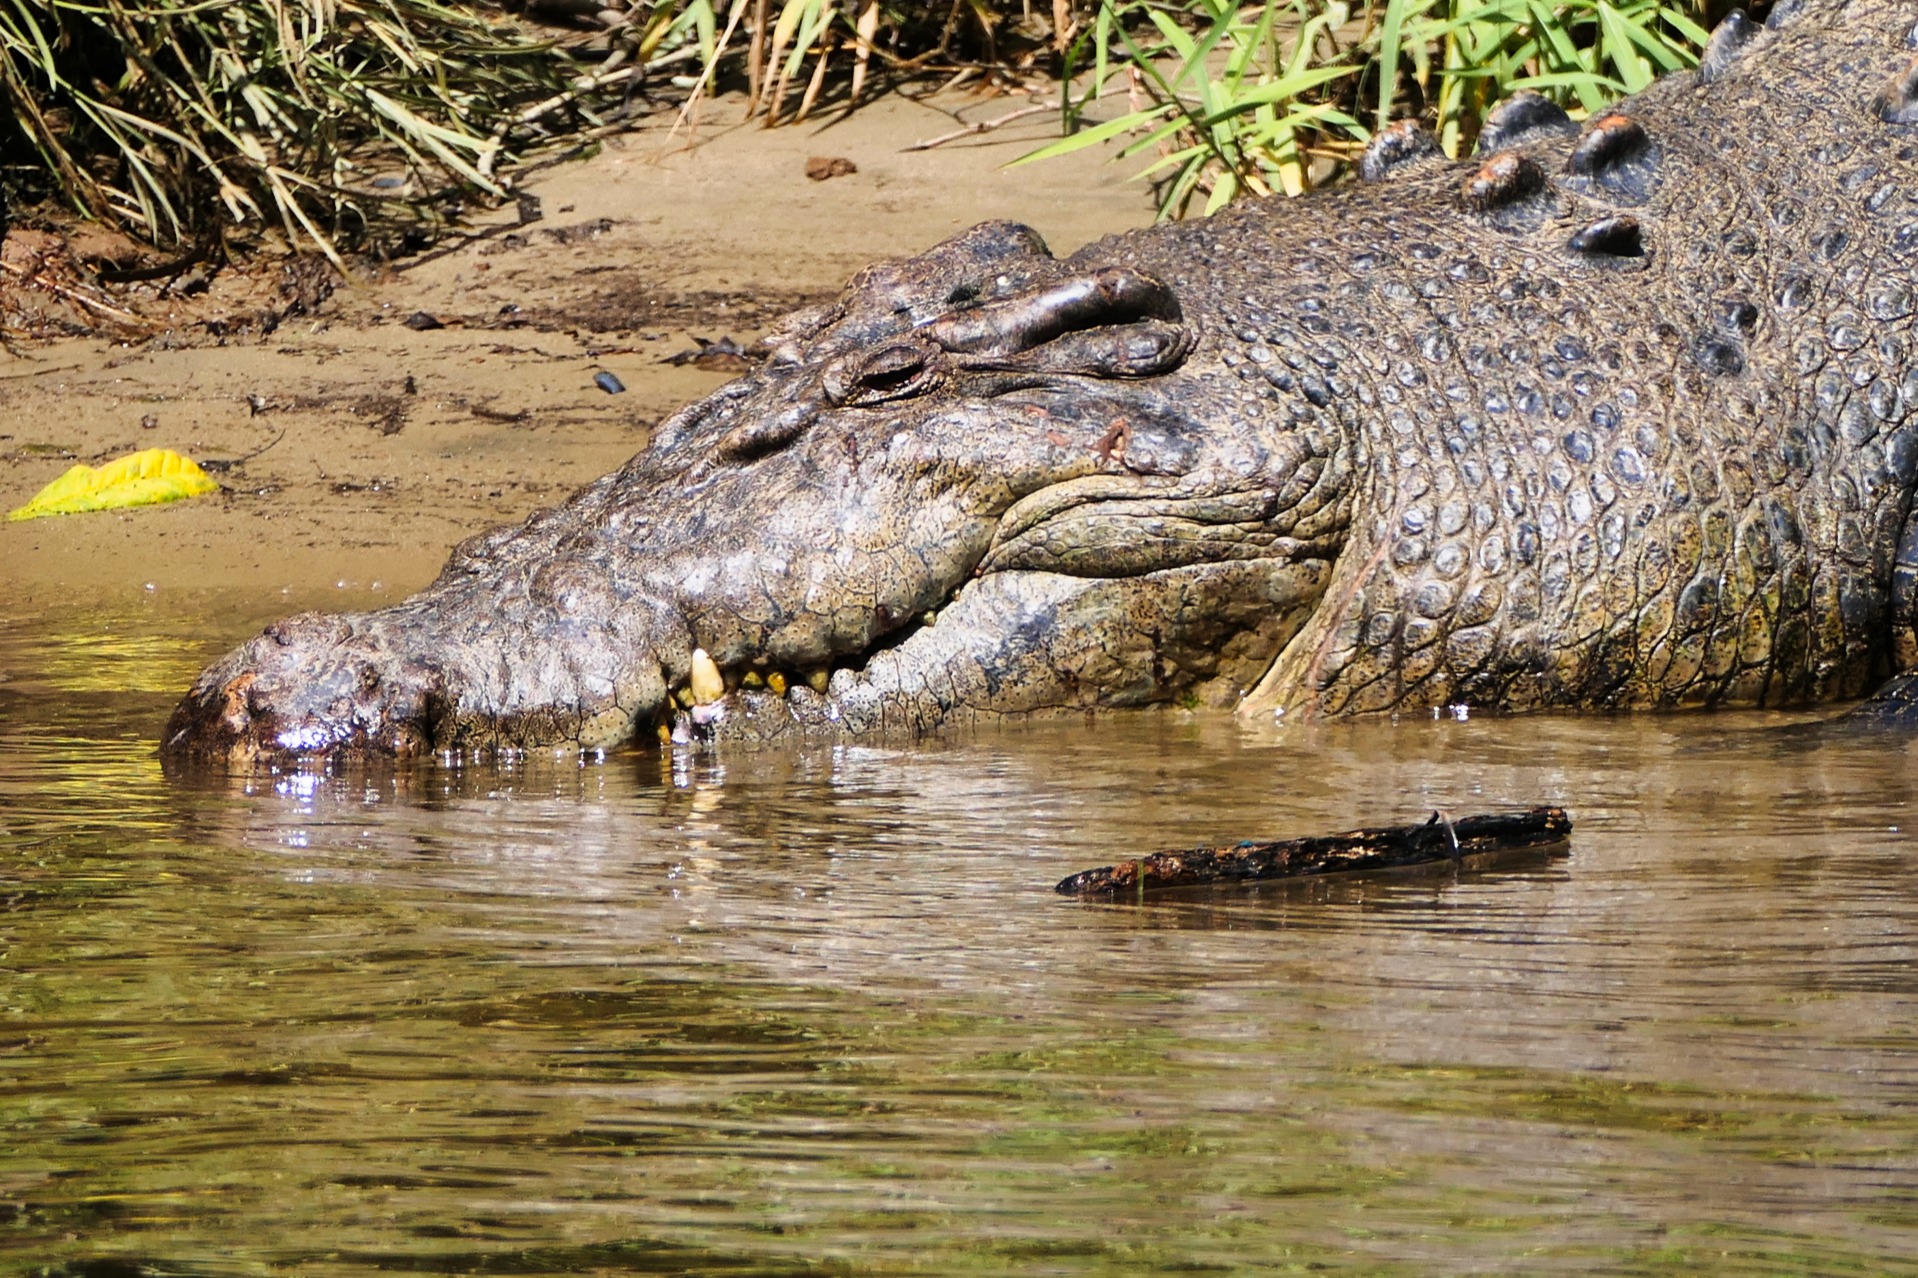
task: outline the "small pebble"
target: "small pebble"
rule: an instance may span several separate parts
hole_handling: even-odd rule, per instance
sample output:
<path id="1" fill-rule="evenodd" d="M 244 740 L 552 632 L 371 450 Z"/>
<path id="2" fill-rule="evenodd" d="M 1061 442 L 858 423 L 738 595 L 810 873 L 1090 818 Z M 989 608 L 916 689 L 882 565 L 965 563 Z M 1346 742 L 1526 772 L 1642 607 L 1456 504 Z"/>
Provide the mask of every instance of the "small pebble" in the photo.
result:
<path id="1" fill-rule="evenodd" d="M 844 157 L 826 157 L 816 156 L 808 159 L 805 166 L 806 177 L 814 181 L 823 181 L 856 173 L 858 168 L 851 160 Z"/>
<path id="2" fill-rule="evenodd" d="M 424 311 L 417 311 L 407 317 L 403 322 L 405 327 L 415 331 L 424 331 L 441 329 L 445 326 L 438 318 Z"/>
<path id="3" fill-rule="evenodd" d="M 617 394 L 626 391 L 624 385 L 613 373 L 602 371 L 595 374 L 594 381 L 599 388 L 609 394 Z"/>

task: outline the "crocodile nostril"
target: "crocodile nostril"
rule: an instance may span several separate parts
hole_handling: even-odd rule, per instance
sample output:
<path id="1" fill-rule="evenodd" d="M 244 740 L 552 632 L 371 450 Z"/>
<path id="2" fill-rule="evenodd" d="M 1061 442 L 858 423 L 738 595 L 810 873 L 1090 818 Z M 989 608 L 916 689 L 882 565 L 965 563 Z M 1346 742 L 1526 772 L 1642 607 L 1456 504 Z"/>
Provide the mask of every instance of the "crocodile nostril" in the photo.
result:
<path id="1" fill-rule="evenodd" d="M 251 722 L 254 714 L 264 709 L 261 699 L 251 692 L 256 676 L 250 672 L 238 676 L 224 684 L 218 691 L 219 708 L 218 717 L 221 724 L 236 736 L 244 732 Z"/>

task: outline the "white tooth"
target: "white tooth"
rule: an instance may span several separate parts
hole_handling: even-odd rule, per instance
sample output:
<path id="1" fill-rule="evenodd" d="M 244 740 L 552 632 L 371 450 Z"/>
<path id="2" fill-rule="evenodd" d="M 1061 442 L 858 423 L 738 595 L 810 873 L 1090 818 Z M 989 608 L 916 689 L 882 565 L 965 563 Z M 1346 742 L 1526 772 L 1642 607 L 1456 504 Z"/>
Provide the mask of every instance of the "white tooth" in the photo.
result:
<path id="1" fill-rule="evenodd" d="M 721 700 L 725 692 L 724 681 L 716 664 L 703 648 L 697 648 L 692 652 L 690 678 L 690 687 L 695 705 L 710 704 Z"/>

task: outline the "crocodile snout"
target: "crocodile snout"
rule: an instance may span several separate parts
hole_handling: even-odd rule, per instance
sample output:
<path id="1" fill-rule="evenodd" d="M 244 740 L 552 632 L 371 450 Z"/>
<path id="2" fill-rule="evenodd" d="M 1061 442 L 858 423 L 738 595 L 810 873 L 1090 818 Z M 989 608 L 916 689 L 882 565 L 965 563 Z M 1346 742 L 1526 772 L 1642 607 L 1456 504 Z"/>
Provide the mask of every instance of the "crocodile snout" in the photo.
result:
<path id="1" fill-rule="evenodd" d="M 367 636 L 356 633 L 351 618 L 311 613 L 279 621 L 205 672 L 172 714 L 162 737 L 162 750 L 171 757 L 249 764 L 334 755 L 344 752 L 410 756 L 431 748 L 435 693 L 441 684 L 436 671 L 415 660 L 395 660 Z"/>

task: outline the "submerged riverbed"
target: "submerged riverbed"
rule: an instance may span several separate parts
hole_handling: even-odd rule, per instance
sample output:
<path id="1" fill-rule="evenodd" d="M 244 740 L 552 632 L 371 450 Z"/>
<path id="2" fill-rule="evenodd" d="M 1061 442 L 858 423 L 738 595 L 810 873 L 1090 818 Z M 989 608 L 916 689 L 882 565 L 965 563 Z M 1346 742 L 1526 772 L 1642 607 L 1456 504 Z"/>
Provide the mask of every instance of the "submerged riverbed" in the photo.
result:
<path id="1" fill-rule="evenodd" d="M 1504 719 L 1252 729 L 1226 717 L 1169 712 L 1034 725 L 905 748 L 828 747 L 714 759 L 645 751 L 596 763 L 226 780 L 163 778 L 153 744 L 174 695 L 240 631 L 309 601 L 164 590 L 100 604 L 48 604 L 0 623 L 0 1268 L 65 1274 L 482 1273 L 890 1274 L 1361 1271 L 1372 1273 L 1918 1273 L 1918 890 L 1912 753 L 1897 741 L 1807 742 L 1762 731 L 1771 718 Z M 1074 903 L 1050 891 L 1065 873 L 1162 847 L 1546 803 L 1564 804 L 1578 821 L 1570 854 L 1485 873 L 1230 892 L 1139 907 Z"/>

